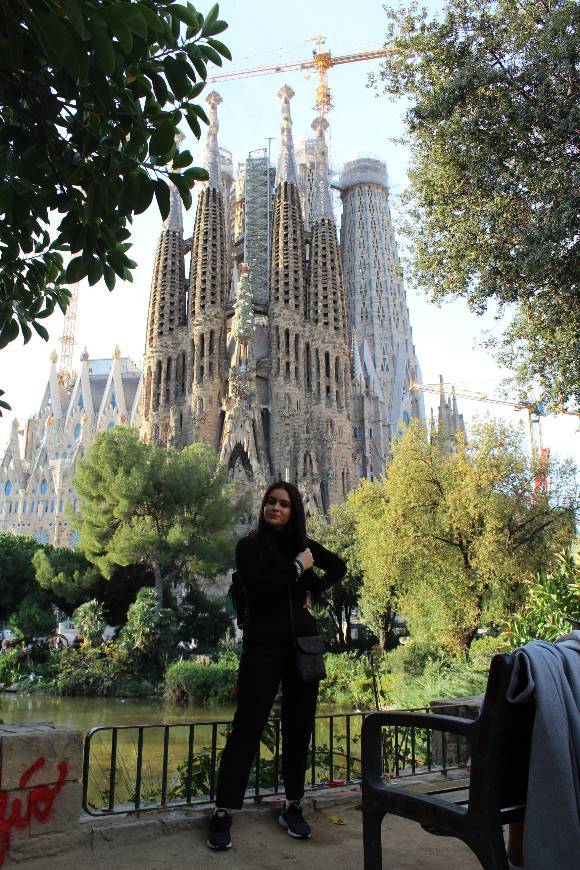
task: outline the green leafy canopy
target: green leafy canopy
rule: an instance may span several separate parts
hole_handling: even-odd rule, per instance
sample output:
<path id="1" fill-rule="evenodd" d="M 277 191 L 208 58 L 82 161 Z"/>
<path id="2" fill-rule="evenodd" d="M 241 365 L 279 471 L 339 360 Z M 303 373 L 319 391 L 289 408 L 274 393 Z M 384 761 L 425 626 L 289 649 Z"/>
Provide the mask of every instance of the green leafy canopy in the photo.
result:
<path id="1" fill-rule="evenodd" d="M 49 336 L 43 321 L 58 307 L 64 312 L 71 294 L 66 285 L 87 278 L 91 286 L 103 278 L 111 291 L 118 277 L 131 282 L 135 262 L 128 257 L 131 217 L 146 210 L 155 196 L 164 219 L 169 212 L 168 163 L 183 169 L 193 162 L 188 150 L 178 155 L 175 134 L 184 119 L 197 139 L 201 136 L 199 120 L 208 121 L 203 109 L 194 102 L 205 86 L 208 63 L 221 65 L 223 57 L 231 59 L 229 49 L 215 37 L 227 28 L 216 5 L 204 16 L 189 2 L 182 6 L 170 0 L 35 0 L 34 4 L 17 1 L 0 4 L 0 55 L 3 59 L 0 80 L 0 349 L 21 334 L 26 344 L 35 330 L 45 341 Z M 179 191 L 186 207 L 191 204 L 190 189 L 196 181 L 208 178 L 205 170 L 193 167 L 180 176 Z M 55 217 L 60 218 L 56 234 L 52 229 Z M 65 270 L 62 254 L 71 255 Z"/>
<path id="2" fill-rule="evenodd" d="M 475 312 L 482 313 L 491 301 L 499 304 L 499 314 L 516 311 L 502 338 L 487 343 L 498 351 L 499 362 L 512 368 L 514 381 L 524 396 L 529 390 L 553 409 L 575 409 L 580 398 L 578 217 L 580 104 L 577 72 L 579 7 L 575 0 L 447 0 L 441 15 L 434 19 L 415 3 L 388 12 L 387 53 L 379 78 L 391 98 L 407 98 L 406 132 L 411 151 L 410 184 L 404 196 L 411 275 L 436 300 L 463 296 Z"/>

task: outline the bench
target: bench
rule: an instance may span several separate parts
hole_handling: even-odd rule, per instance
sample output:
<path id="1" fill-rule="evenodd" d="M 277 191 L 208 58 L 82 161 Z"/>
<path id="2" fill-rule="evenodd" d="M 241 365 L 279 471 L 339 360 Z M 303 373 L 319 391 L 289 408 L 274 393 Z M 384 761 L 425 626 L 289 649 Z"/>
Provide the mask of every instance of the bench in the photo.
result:
<path id="1" fill-rule="evenodd" d="M 485 870 L 509 870 L 502 828 L 507 823 L 523 821 L 525 810 L 531 737 L 534 715 L 534 706 L 507 703 L 506 692 L 515 659 L 512 654 L 495 655 L 491 663 L 484 700 L 479 717 L 475 720 L 443 715 L 400 711 L 371 713 L 365 718 L 362 728 L 362 786 L 364 870 L 382 870 L 381 826 L 384 816 L 389 813 L 418 822 L 430 833 L 456 837 L 464 841 L 475 854 Z M 457 790 L 453 788 L 436 789 L 419 794 L 385 781 L 383 774 L 383 750 L 382 729 L 386 726 L 397 726 L 417 730 L 438 731 L 463 737 L 469 742 L 471 754 L 471 773 L 469 782 L 459 800 L 446 800 L 438 795 Z"/>

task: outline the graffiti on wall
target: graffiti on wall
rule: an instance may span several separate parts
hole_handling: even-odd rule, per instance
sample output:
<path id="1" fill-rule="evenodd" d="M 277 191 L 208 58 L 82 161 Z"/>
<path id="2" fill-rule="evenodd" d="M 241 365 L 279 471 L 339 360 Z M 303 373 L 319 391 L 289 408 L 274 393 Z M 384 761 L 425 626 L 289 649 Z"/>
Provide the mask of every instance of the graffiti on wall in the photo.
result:
<path id="1" fill-rule="evenodd" d="M 43 824 L 50 818 L 56 801 L 67 779 L 68 771 L 68 765 L 66 761 L 62 761 L 57 764 L 58 778 L 53 785 L 38 785 L 29 790 L 25 799 L 20 795 L 11 797 L 11 792 L 0 790 L 0 865 L 1 867 L 10 849 L 11 835 L 14 830 L 25 830 L 33 820 Z M 24 791 L 35 774 L 45 766 L 45 758 L 39 757 L 22 775 L 19 781 L 19 789 Z"/>

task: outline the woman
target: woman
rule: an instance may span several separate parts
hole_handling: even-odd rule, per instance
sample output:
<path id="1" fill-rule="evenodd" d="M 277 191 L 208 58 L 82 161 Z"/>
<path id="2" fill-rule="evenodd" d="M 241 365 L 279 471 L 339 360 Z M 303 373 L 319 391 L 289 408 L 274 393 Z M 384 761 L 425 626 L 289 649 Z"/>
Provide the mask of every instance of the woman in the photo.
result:
<path id="1" fill-rule="evenodd" d="M 236 565 L 246 593 L 247 606 L 242 651 L 238 675 L 238 705 L 220 763 L 215 810 L 210 823 L 208 847 L 220 850 L 231 848 L 229 809 L 241 809 L 253 760 L 280 684 L 282 688 L 281 720 L 282 728 L 282 771 L 286 801 L 278 820 L 290 836 L 306 840 L 312 833 L 303 817 L 300 802 L 303 795 L 309 745 L 317 703 L 318 683 L 303 683 L 298 675 L 292 637 L 318 635 L 316 621 L 307 609 L 310 597 L 316 598 L 345 575 L 347 566 L 340 558 L 306 536 L 306 520 L 300 491 L 290 483 L 279 481 L 269 485 L 262 502 L 257 529 L 239 541 L 236 548 Z M 310 569 L 314 566 L 326 572 L 319 577 Z"/>

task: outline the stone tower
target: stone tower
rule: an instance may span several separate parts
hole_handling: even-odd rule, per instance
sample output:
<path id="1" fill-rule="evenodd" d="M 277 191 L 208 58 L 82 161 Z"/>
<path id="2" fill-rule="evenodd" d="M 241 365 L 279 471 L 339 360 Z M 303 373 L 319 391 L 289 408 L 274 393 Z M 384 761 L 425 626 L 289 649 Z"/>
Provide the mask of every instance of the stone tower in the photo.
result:
<path id="1" fill-rule="evenodd" d="M 304 387 L 312 409 L 312 432 L 308 434 L 308 426 L 303 430 L 305 443 L 300 458 L 303 466 L 301 476 L 307 490 L 309 482 L 314 488 L 319 482 L 321 500 L 317 505 L 325 510 L 332 504 L 343 500 L 351 485 L 352 449 L 350 414 L 351 396 L 348 329 L 342 268 L 330 189 L 327 146 L 325 136 L 328 123 L 324 117 L 317 117 L 312 124 L 316 137 L 316 167 L 312 190 L 307 311 L 304 354 Z"/>
<path id="2" fill-rule="evenodd" d="M 182 205 L 180 196 L 175 186 L 170 182 L 170 210 L 167 218 L 164 222 L 157 246 L 150 295 L 144 361 L 144 389 L 143 412 L 140 430 L 142 438 L 166 444 L 175 437 L 176 417 L 182 424 L 187 390 L 186 371 L 187 324 Z"/>
<path id="3" fill-rule="evenodd" d="M 295 92 L 286 84 L 279 90 L 278 95 L 282 102 L 280 151 L 276 177 L 272 226 L 270 277 L 270 295 L 268 313 L 270 344 L 270 411 L 269 415 L 270 457 L 274 476 L 295 482 L 298 466 L 297 441 L 306 410 L 302 372 L 304 324 L 306 313 L 306 275 L 304 231 L 294 152 L 290 103 Z"/>
<path id="4" fill-rule="evenodd" d="M 356 478 L 373 478 L 383 474 L 393 436 L 413 417 L 425 418 L 422 397 L 409 391 L 409 381 L 421 379 L 413 342 L 405 291 L 390 213 L 388 180 L 386 165 L 377 159 L 364 158 L 346 163 L 340 177 L 340 184 L 343 207 L 341 240 L 342 256 L 353 350 L 353 428 Z"/>
<path id="5" fill-rule="evenodd" d="M 229 293 L 228 237 L 226 231 L 226 212 L 220 165 L 220 155 L 217 136 L 219 128 L 217 109 L 223 98 L 213 90 L 207 97 L 210 122 L 207 135 L 206 162 L 209 179 L 199 197 L 192 243 L 188 312 L 190 335 L 189 355 L 191 378 L 191 430 L 187 434 L 187 442 L 202 441 L 219 449 L 223 422 L 222 401 L 224 390 L 226 355 L 225 308 Z"/>

